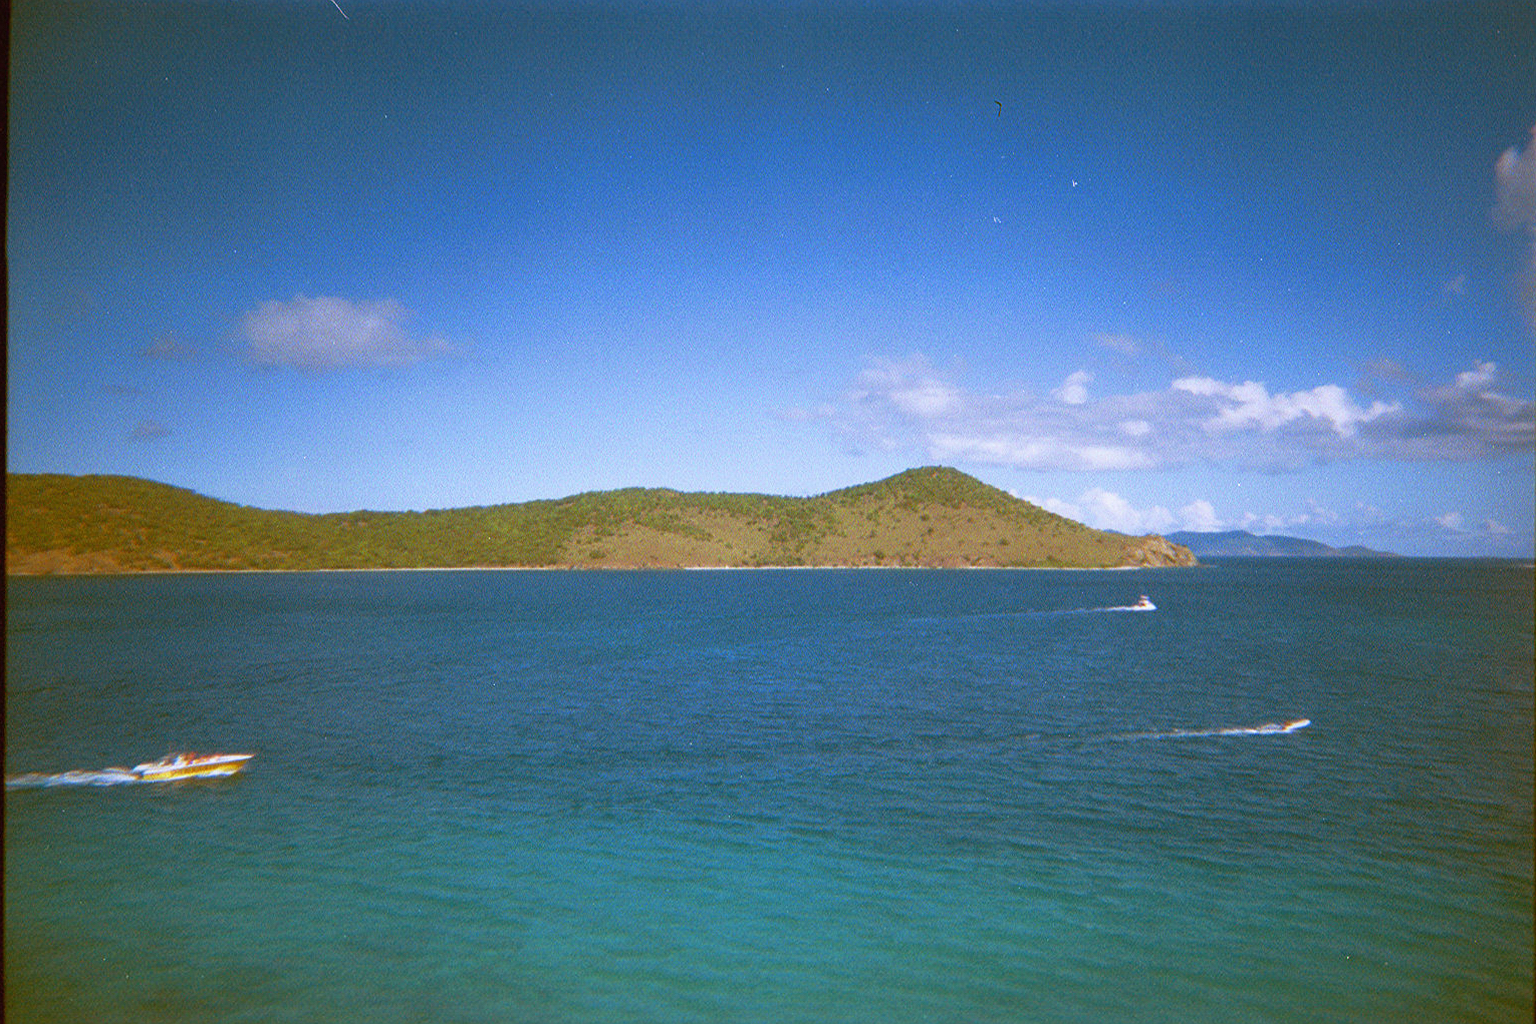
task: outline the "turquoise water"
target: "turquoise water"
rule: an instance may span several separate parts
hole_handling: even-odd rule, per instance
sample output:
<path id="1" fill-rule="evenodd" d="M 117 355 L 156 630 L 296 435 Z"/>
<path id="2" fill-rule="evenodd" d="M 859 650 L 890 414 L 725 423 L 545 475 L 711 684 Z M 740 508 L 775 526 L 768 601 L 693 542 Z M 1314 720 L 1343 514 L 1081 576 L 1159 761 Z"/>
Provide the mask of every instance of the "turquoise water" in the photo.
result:
<path id="1" fill-rule="evenodd" d="M 21 579 L 7 582 L 6 774 L 34 776 L 5 795 L 5 1019 L 29 1021 L 1529 1021 L 1532 1008 L 1532 571 L 1524 566 L 1454 561 L 1292 562 L 1232 559 L 1202 569 L 1125 572 L 792 571 L 655 573 L 453 572 Z M 59 785 L 58 772 L 136 763 L 171 749 L 256 752 L 248 774 L 229 780 L 147 785 Z M 1156 612 L 1113 611 L 1147 592 Z M 1305 717 L 1311 724 L 1283 734 L 1258 730 Z"/>

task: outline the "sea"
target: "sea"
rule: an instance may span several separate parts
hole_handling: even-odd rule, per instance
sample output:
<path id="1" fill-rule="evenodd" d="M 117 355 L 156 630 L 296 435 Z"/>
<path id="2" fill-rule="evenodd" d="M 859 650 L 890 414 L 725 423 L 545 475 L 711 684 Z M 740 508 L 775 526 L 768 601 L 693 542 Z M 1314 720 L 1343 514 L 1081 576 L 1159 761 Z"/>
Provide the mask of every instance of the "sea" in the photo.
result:
<path id="1" fill-rule="evenodd" d="M 1129 571 L 895 570 L 334 572 L 7 579 L 6 594 L 3 1011 L 8 1022 L 1106 1022 L 1530 1021 L 1532 1016 L 1533 573 L 1528 561 L 1211 559 L 1200 568 Z M 222 780 L 130 784 L 111 771 L 175 750 L 254 753 L 246 773 Z"/>

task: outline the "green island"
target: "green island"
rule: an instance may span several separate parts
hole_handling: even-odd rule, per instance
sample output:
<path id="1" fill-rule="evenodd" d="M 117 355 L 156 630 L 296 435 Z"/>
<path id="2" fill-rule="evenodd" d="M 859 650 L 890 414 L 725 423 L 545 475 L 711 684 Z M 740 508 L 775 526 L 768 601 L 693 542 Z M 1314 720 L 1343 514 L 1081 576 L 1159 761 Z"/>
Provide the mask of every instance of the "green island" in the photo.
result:
<path id="1" fill-rule="evenodd" d="M 6 474 L 6 571 L 22 575 L 144 572 L 507 567 L 619 569 L 701 567 L 1019 567 L 1074 568 L 1195 565 L 1191 551 L 1157 536 L 1136 538 L 1093 529 L 1037 507 L 952 468 L 930 467 L 810 498 L 632 488 L 579 494 L 561 499 L 434 511 L 314 514 L 256 509 L 210 498 L 185 489 L 131 477 Z"/>

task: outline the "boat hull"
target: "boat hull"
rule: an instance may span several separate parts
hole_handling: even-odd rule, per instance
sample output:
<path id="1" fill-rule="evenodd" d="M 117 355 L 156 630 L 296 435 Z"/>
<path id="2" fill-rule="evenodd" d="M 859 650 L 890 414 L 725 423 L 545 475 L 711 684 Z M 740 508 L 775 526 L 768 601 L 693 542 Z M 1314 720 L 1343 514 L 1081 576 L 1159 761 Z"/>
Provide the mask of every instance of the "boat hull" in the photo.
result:
<path id="1" fill-rule="evenodd" d="M 225 777 L 234 775 L 245 769 L 253 755 L 211 755 L 204 757 L 181 757 L 138 765 L 132 771 L 143 781 L 167 781 L 198 778 Z"/>

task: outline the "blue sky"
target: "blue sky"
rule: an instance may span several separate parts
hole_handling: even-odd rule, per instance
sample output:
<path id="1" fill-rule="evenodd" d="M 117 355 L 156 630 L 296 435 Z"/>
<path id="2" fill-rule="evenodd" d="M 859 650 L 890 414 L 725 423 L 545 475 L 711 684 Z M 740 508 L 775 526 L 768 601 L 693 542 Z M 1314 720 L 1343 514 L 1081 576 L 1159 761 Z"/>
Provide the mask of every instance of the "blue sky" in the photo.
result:
<path id="1" fill-rule="evenodd" d="M 941 462 L 1093 525 L 1134 532 L 1243 527 L 1420 554 L 1532 556 L 1536 332 L 1536 14 L 1526 3 L 887 5 L 523 5 L 300 2 L 22 4 L 13 12 L 9 142 L 8 467 L 13 472 L 130 473 L 258 507 L 319 511 L 448 507 L 547 498 L 623 485 L 810 495 Z"/>

